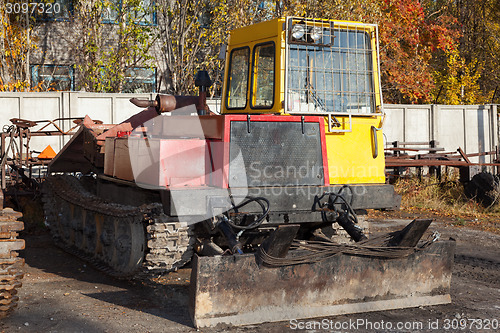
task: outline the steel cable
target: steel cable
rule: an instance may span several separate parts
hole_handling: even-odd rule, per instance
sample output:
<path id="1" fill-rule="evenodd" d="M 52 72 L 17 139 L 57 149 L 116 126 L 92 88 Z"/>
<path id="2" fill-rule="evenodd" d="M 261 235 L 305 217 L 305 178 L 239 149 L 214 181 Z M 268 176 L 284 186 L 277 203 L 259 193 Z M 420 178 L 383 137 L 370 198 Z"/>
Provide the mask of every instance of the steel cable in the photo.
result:
<path id="1" fill-rule="evenodd" d="M 314 263 L 322 261 L 337 255 L 343 254 L 359 256 L 365 256 L 389 259 L 397 259 L 406 257 L 417 251 L 425 248 L 438 239 L 433 234 L 433 239 L 425 242 L 418 247 L 390 247 L 386 245 L 391 238 L 389 234 L 352 244 L 340 244 L 332 242 L 322 241 L 312 241 L 296 240 L 292 242 L 291 250 L 303 250 L 308 252 L 306 254 L 281 258 L 275 257 L 268 254 L 262 246 L 259 249 L 257 255 L 260 260 L 269 267 L 275 267 Z"/>

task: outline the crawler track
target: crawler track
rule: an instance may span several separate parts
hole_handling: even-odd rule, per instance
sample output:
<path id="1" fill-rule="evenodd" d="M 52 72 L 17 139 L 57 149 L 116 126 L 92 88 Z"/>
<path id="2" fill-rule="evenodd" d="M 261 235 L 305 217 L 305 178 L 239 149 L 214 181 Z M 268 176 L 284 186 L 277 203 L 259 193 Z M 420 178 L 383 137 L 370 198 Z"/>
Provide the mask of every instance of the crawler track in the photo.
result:
<path id="1" fill-rule="evenodd" d="M 194 240 L 189 225 L 167 216 L 163 213 L 161 204 L 153 204 L 136 207 L 107 202 L 87 191 L 76 177 L 65 175 L 48 177 L 44 189 L 44 206 L 46 222 L 49 227 L 57 245 L 91 263 L 96 267 L 110 275 L 117 277 L 131 277 L 143 271 L 164 272 L 174 270 L 184 265 L 191 259 Z"/>
<path id="2" fill-rule="evenodd" d="M 7 208 L 0 211 L 0 318 L 7 316 L 17 304 L 18 300 L 17 293 L 17 289 L 21 287 L 23 275 L 22 270 L 24 263 L 24 259 L 18 257 L 17 251 L 24 249 L 25 245 L 24 240 L 17 238 L 18 234 L 17 232 L 23 230 L 24 226 L 23 222 L 16 220 L 23 215 L 8 208 Z"/>

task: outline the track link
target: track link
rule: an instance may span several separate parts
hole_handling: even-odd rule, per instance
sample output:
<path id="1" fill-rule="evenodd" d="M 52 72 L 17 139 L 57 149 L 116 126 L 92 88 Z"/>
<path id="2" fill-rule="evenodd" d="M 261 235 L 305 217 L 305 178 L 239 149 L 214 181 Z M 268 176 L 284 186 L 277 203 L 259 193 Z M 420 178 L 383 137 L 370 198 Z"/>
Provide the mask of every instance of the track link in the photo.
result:
<path id="1" fill-rule="evenodd" d="M 138 207 L 109 203 L 87 191 L 76 177 L 65 175 L 49 176 L 44 187 L 44 206 L 46 221 L 57 244 L 65 250 L 89 262 L 99 269 L 110 275 L 121 278 L 130 278 L 144 271 L 159 273 L 175 270 L 190 261 L 193 253 L 194 239 L 190 225 L 163 214 L 162 204 L 157 203 Z"/>
<path id="2" fill-rule="evenodd" d="M 17 251 L 24 249 L 25 245 L 24 240 L 17 239 L 18 231 L 24 230 L 24 223 L 16 220 L 22 216 L 22 213 L 16 212 L 9 208 L 6 208 L 0 211 L 0 318 L 7 316 L 17 305 L 18 300 L 17 289 L 21 287 L 23 275 L 22 270 L 24 263 L 24 259 L 18 257 Z"/>

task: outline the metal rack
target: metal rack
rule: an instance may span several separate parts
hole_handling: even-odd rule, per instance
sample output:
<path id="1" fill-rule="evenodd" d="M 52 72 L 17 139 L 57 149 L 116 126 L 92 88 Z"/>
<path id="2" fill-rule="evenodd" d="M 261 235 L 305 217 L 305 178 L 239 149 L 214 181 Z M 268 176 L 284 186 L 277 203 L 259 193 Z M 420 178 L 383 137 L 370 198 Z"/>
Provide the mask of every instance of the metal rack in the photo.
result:
<path id="1" fill-rule="evenodd" d="M 378 44 L 372 45 L 372 32 L 378 37 L 378 30 L 376 25 L 347 22 L 338 22 L 323 20 L 313 20 L 289 17 L 286 24 L 286 34 L 287 46 L 286 50 L 285 97 L 285 109 L 288 114 L 328 115 L 330 132 L 350 132 L 352 128 L 352 115 L 371 115 L 376 112 L 377 100 L 382 104 L 381 86 L 375 84 L 376 76 L 380 77 L 379 68 L 373 68 L 374 51 L 378 52 Z M 344 117 L 340 122 L 337 116 Z"/>
<path id="2" fill-rule="evenodd" d="M 24 183 L 29 190 L 33 190 L 44 176 L 47 165 L 50 163 L 51 159 L 39 159 L 32 156 L 33 151 L 30 148 L 30 142 L 32 137 L 45 136 L 50 136 L 73 135 L 83 118 L 77 117 L 75 118 L 59 118 L 52 120 L 43 120 L 33 121 L 15 118 L 11 119 L 12 125 L 6 126 L 1 134 L 0 151 L 0 187 L 3 191 L 9 186 Z M 72 120 L 76 123 L 70 130 L 64 131 L 60 125 L 62 121 Z M 40 129 L 34 130 L 33 128 L 41 125 Z M 50 125 L 55 129 L 49 130 Z"/>

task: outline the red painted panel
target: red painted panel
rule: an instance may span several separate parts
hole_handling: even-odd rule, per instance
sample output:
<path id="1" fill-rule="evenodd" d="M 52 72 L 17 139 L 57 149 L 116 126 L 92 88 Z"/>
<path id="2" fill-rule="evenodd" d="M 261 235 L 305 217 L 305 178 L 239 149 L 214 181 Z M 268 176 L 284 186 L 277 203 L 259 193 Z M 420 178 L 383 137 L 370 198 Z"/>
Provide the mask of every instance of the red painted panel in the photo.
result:
<path id="1" fill-rule="evenodd" d="M 329 186 L 329 170 L 328 165 L 327 150 L 325 134 L 325 130 L 324 119 L 323 117 L 318 117 L 320 118 L 319 120 L 320 124 L 319 126 L 320 130 L 320 134 L 322 153 L 323 164 L 324 178 L 324 184 L 325 186 Z"/>
<path id="2" fill-rule="evenodd" d="M 146 172 L 141 172 L 141 180 L 135 180 L 153 185 L 188 188 L 188 187 L 211 186 L 228 188 L 230 133 L 231 121 L 248 121 L 247 115 L 223 115 L 218 117 L 217 121 L 205 121 L 202 128 L 209 133 L 221 133 L 210 137 L 218 137 L 222 139 L 185 138 L 173 139 L 152 139 L 147 152 L 138 150 L 137 159 L 143 158 L 149 161 L 146 155 L 157 154 L 152 164 L 157 165 L 149 168 L 150 172 L 141 166 Z M 310 123 L 319 123 L 323 161 L 325 185 L 327 185 L 329 179 L 326 149 L 324 118 L 317 116 L 305 116 L 302 121 Z M 249 122 L 301 122 L 303 117 L 297 116 L 252 115 Z M 217 127 L 213 129 L 204 128 L 208 125 Z M 159 145 L 153 144 L 156 140 Z"/>
<path id="3" fill-rule="evenodd" d="M 194 139 L 162 139 L 160 150 L 160 186 L 180 187 L 189 186 L 199 186 L 206 185 L 207 145 L 206 140 Z"/>

